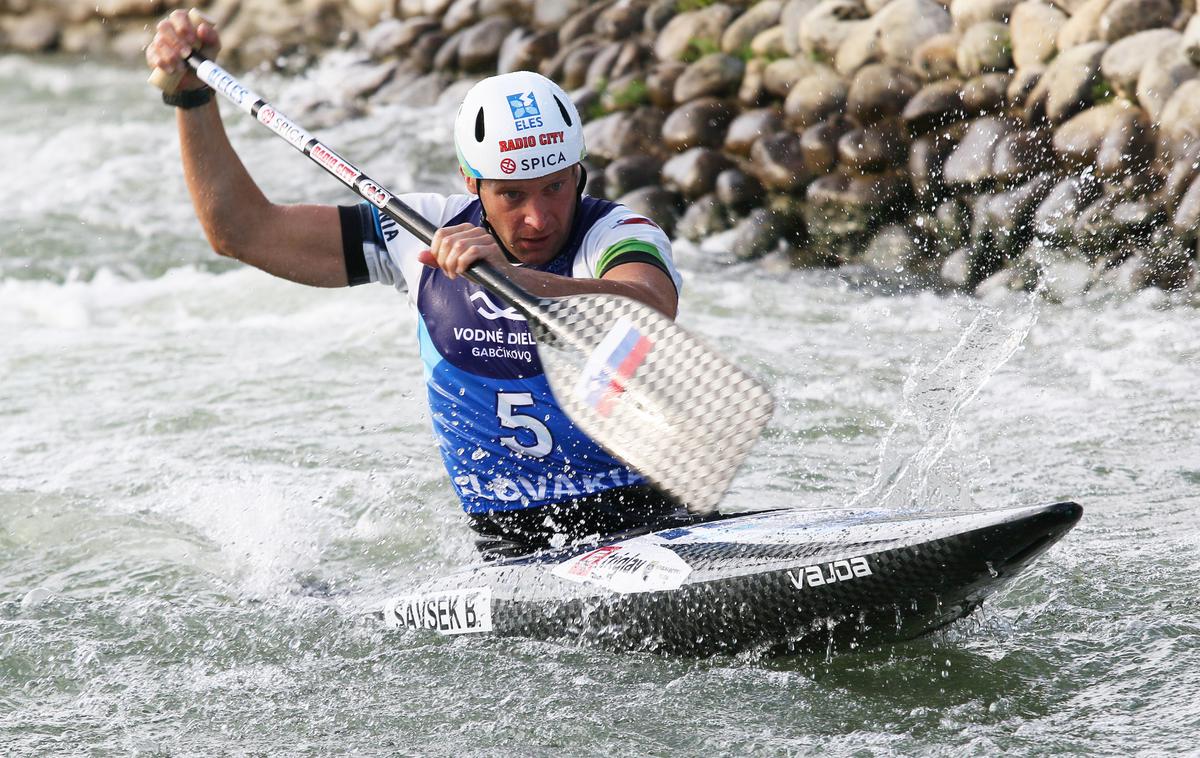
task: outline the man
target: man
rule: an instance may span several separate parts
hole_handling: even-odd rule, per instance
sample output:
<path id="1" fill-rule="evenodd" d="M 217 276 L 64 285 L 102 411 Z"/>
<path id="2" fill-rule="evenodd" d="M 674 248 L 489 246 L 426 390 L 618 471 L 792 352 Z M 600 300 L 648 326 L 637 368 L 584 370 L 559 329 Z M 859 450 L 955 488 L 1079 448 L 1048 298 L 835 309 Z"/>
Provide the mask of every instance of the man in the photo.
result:
<path id="1" fill-rule="evenodd" d="M 654 223 L 616 204 L 582 196 L 584 144 L 579 116 L 569 97 L 549 79 L 527 71 L 485 79 L 469 91 L 455 120 L 455 146 L 468 195 L 411 194 L 401 199 L 440 228 L 428 248 L 368 203 L 345 207 L 273 204 L 262 194 L 229 143 L 211 92 L 182 63 L 182 56 L 198 45 L 211 57 L 219 50 L 219 35 L 210 23 L 194 24 L 179 10 L 162 21 L 145 55 L 150 66 L 185 73 L 178 94 L 163 99 L 176 108 L 185 177 L 198 216 L 215 251 L 304 285 L 333 287 L 378 282 L 406 291 L 418 314 L 418 332 L 434 429 L 451 482 L 474 528 L 488 538 L 479 544 L 487 556 L 516 553 L 584 538 L 687 521 L 686 511 L 575 428 L 552 397 L 524 317 L 460 275 L 475 262 L 485 261 L 539 297 L 602 293 L 632 297 L 674 318 L 681 279 L 672 262 L 669 239 Z"/>

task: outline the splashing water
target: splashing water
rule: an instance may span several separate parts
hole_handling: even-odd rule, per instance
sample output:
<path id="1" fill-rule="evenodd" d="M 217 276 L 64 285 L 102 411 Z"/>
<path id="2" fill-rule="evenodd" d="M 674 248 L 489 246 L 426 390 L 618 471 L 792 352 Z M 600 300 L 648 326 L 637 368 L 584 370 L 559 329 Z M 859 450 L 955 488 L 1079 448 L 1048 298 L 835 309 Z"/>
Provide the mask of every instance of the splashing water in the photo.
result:
<path id="1" fill-rule="evenodd" d="M 956 345 L 934 366 L 926 369 L 917 364 L 904 382 L 902 414 L 885 435 L 880 445 L 879 466 L 873 483 L 853 500 L 853 504 L 893 509 L 924 508 L 967 508 L 973 506 L 969 495 L 968 480 L 959 461 L 946 453 L 953 451 L 958 419 L 964 408 L 974 400 L 986 383 L 1018 350 L 1037 321 L 1037 301 L 1031 298 L 1028 307 L 1006 321 L 1001 311 L 982 308 L 965 330 Z M 898 449 L 896 432 L 904 425 L 914 425 L 922 441 L 920 448 L 908 455 Z"/>

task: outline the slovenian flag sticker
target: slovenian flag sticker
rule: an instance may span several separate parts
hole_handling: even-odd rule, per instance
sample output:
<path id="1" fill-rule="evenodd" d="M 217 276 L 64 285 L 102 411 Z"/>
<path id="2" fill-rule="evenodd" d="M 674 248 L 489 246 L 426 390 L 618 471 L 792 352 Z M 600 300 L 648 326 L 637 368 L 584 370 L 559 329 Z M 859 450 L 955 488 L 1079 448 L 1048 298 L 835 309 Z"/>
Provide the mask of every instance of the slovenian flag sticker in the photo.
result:
<path id="1" fill-rule="evenodd" d="M 641 334 L 631 321 L 622 317 L 608 333 L 589 357 L 585 365 L 577 389 L 579 397 L 606 419 L 611 413 L 614 401 L 645 360 L 653 346 L 653 341 Z"/>

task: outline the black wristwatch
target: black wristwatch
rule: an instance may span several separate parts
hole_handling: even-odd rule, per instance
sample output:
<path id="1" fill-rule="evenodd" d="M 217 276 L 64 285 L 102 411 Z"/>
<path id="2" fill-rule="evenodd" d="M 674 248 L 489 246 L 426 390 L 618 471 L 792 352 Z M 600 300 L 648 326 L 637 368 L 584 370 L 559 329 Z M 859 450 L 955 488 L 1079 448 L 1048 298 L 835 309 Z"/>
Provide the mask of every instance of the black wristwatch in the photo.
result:
<path id="1" fill-rule="evenodd" d="M 162 100 L 167 105 L 183 109 L 193 109 L 204 105 L 212 100 L 214 92 L 210 87 L 206 86 L 198 89 L 180 91 L 174 94 L 162 93 Z"/>

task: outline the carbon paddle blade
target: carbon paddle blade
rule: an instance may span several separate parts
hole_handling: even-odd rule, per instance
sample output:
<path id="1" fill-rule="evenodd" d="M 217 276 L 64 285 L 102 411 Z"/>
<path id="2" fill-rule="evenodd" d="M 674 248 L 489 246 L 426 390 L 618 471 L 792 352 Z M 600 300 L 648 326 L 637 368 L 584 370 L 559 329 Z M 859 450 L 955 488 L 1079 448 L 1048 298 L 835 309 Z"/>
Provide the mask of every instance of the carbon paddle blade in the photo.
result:
<path id="1" fill-rule="evenodd" d="M 606 449 L 685 504 L 692 513 L 705 514 L 713 511 L 772 415 L 774 402 L 766 387 L 652 308 L 622 296 L 579 295 L 537 301 L 538 318 L 529 319 L 546 377 L 558 403 L 576 425 Z"/>

